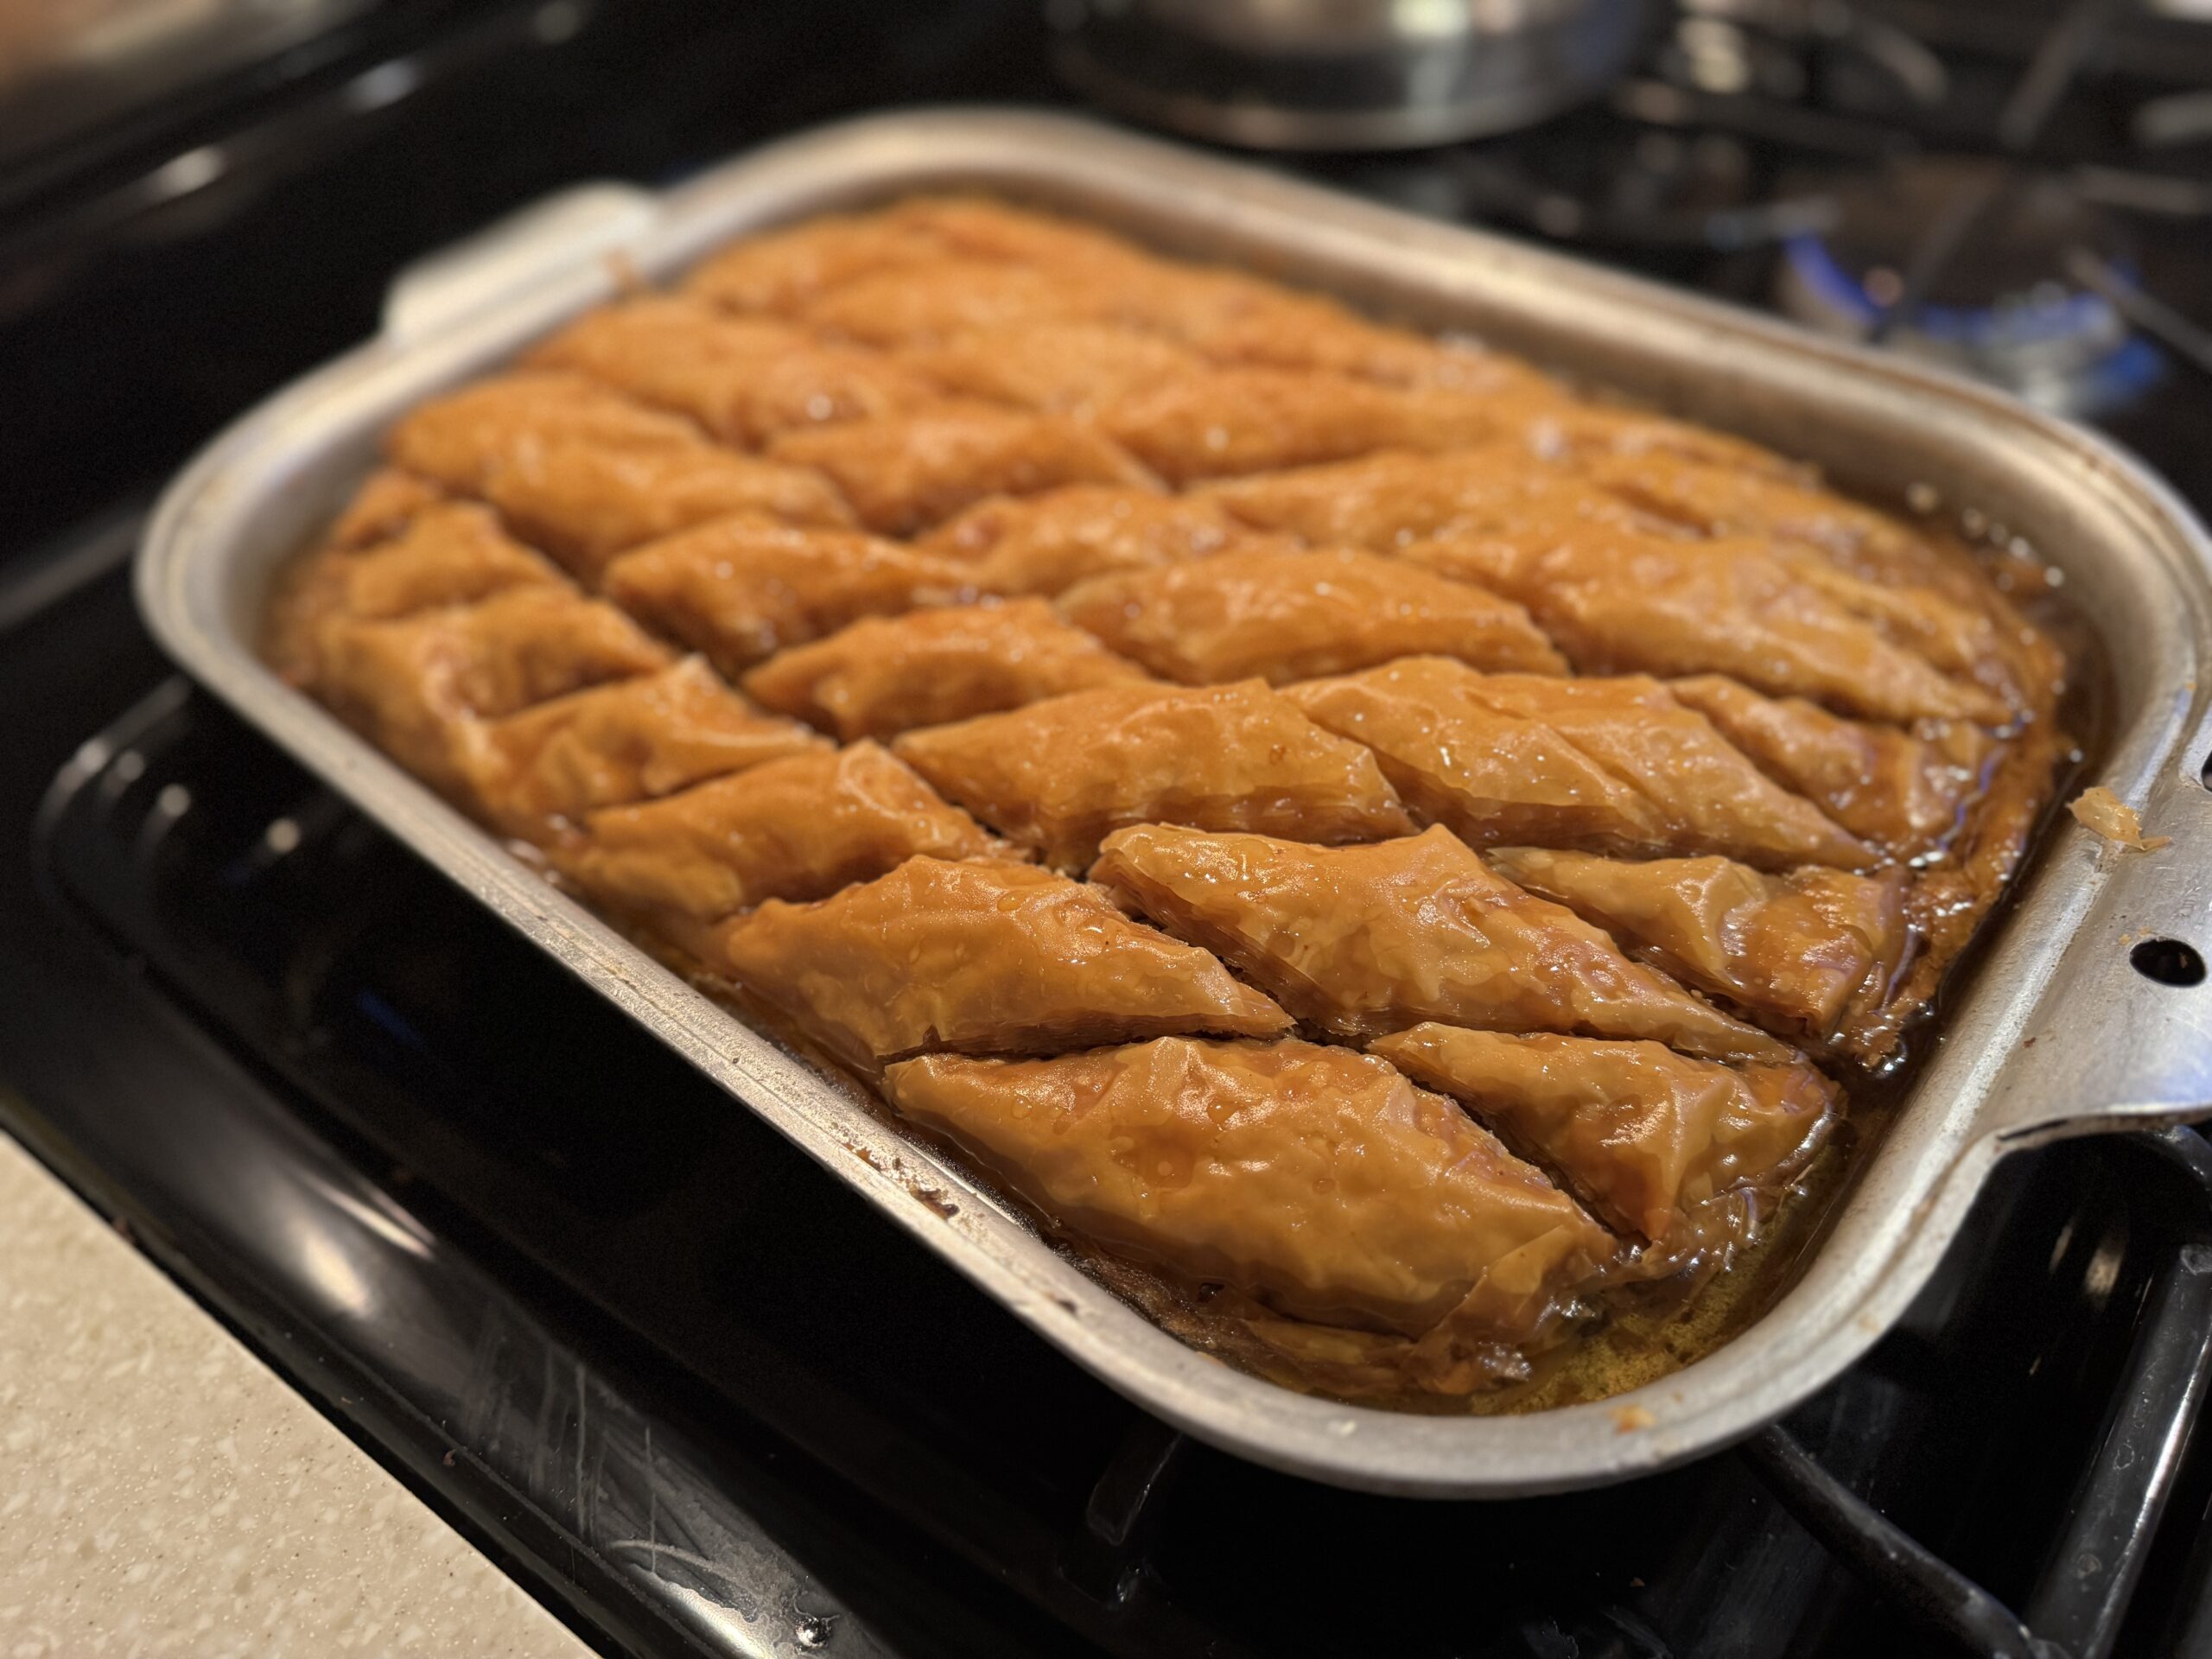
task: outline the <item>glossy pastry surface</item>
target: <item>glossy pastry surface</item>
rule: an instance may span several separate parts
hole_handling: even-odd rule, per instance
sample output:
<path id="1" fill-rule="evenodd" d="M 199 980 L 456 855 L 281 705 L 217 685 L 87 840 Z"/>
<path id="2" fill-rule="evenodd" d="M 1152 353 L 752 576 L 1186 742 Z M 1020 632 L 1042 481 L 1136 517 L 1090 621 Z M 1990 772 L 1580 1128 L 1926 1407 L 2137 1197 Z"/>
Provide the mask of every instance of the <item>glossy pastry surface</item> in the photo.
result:
<path id="1" fill-rule="evenodd" d="M 534 585 L 506 590 L 472 605 L 440 608 L 389 621 L 338 620 L 321 632 L 317 692 L 380 744 L 419 766 L 415 755 L 441 753 L 454 741 L 460 724 L 513 714 L 537 702 L 662 668 L 674 658 L 620 610 L 558 586 Z"/>
<path id="2" fill-rule="evenodd" d="M 1292 1022 L 1270 999 L 1236 981 L 1211 955 L 1128 919 L 1096 887 L 1030 866 L 998 861 L 956 862 L 919 855 L 879 879 L 810 905 L 769 903 L 725 928 L 709 963 L 785 1013 L 810 1041 L 864 1071 L 904 1056 L 938 1050 L 973 1053 L 1045 1053 L 1171 1034 L 1281 1035 Z"/>
<path id="3" fill-rule="evenodd" d="M 476 790 L 514 832 L 537 840 L 555 823 L 581 822 L 590 811 L 664 796 L 708 779 L 826 747 L 825 741 L 794 722 L 747 705 L 698 658 L 688 658 L 669 668 L 553 700 L 490 724 L 486 730 L 486 769 Z"/>
<path id="4" fill-rule="evenodd" d="M 355 623 L 388 621 L 429 610 L 466 605 L 516 588 L 564 586 L 556 567 L 505 533 L 495 515 L 481 506 L 397 495 L 372 504 L 369 511 L 334 534 L 331 556 L 296 564 L 286 572 L 271 602 L 266 632 L 267 651 L 276 667 L 296 683 L 311 684 L 316 677 L 325 629 Z"/>
<path id="5" fill-rule="evenodd" d="M 1507 1031 L 1542 1031 L 1656 1039 L 1697 1055 L 1782 1059 L 1789 1051 L 1624 956 L 1606 934 L 1497 875 L 1445 828 L 1364 846 L 1323 848 L 1258 836 L 1216 834 L 1147 824 L 1111 836 L 1090 877 L 1171 931 L 1212 949 L 1303 1020 L 1351 1040 L 1430 1020 Z"/>
<path id="6" fill-rule="evenodd" d="M 1710 725 L 1650 679 L 1484 675 L 1444 658 L 1407 658 L 1360 674 L 1288 687 L 1284 696 L 1327 729 L 1370 746 L 1415 813 L 1478 845 L 1528 842 L 1630 854 L 1719 853 L 1769 868 L 1815 861 L 1856 868 L 1872 861 L 1872 853 L 1809 803 L 1775 785 Z"/>
<path id="7" fill-rule="evenodd" d="M 1706 676 L 1669 683 L 1676 700 L 1706 715 L 1725 736 L 1777 782 L 1821 804 L 1840 824 L 1899 860 L 1910 860 L 1945 846 L 1962 826 L 1968 807 L 1985 786 L 1987 765 L 1999 746 L 1986 729 L 1961 721 L 1923 721 L 1909 729 L 1843 719 L 1799 698 L 1768 698 L 1720 676 Z"/>
<path id="8" fill-rule="evenodd" d="M 1089 577 L 1171 564 L 1208 556 L 1255 539 L 1254 534 L 1211 502 L 1127 486 L 1071 485 L 1027 497 L 995 497 L 979 503 L 922 538 L 921 545 L 948 556 L 972 563 L 976 582 L 988 592 L 1054 595 Z"/>
<path id="9" fill-rule="evenodd" d="M 1522 602 L 1584 673 L 1727 674 L 1771 695 L 1804 696 L 1858 715 L 1905 722 L 1925 718 L 2003 721 L 2008 712 L 2005 702 L 1969 679 L 1949 676 L 1859 607 L 1830 584 L 1809 580 L 1765 543 L 1745 539 L 1693 540 L 1651 533 L 1597 518 L 1414 543 L 1402 554 L 1445 575 L 1486 585 Z"/>
<path id="10" fill-rule="evenodd" d="M 851 531 L 816 530 L 739 517 L 649 543 L 614 560 L 602 574 L 606 593 L 634 614 L 708 655 L 723 672 L 734 676 L 785 648 L 814 640 L 867 616 L 903 613 L 918 606 L 974 599 L 977 590 L 966 571 L 899 543 Z"/>
<path id="11" fill-rule="evenodd" d="M 1824 1041 L 1851 1018 L 1853 1039 L 1884 1045 L 1894 1031 L 1881 1018 L 1915 940 L 1906 912 L 1906 875 L 1894 868 L 1866 876 L 1811 865 L 1772 876 L 1719 857 L 1626 861 L 1542 849 L 1497 849 L 1489 855 L 1492 868 L 1522 887 L 1566 906 L 1681 981 L 1744 1009 L 1748 1018 L 1797 1040 Z"/>
<path id="12" fill-rule="evenodd" d="M 979 604 L 939 607 L 860 621 L 823 640 L 783 652 L 745 677 L 744 689 L 764 705 L 804 719 L 848 741 L 864 736 L 887 738 L 911 728 L 961 721 L 1104 683 L 1145 679 L 1143 670 L 1064 620 L 1042 600 L 1030 598 Z"/>
<path id="13" fill-rule="evenodd" d="M 552 854 L 556 868 L 582 891 L 614 909 L 644 917 L 707 923 L 772 899 L 810 900 L 885 873 L 918 854 L 958 859 L 1001 855 L 1005 850 L 968 816 L 947 803 L 879 746 L 865 741 L 838 751 L 795 753 L 655 801 L 593 813 L 579 842 L 562 843 Z M 688 946 L 694 938 L 687 930 L 677 941 Z"/>
<path id="14" fill-rule="evenodd" d="M 1517 1036 L 1423 1025 L 1375 1041 L 1370 1047 L 1417 1081 L 1461 1100 L 1510 1142 L 1555 1167 L 1611 1224 L 1652 1243 L 1677 1243 L 1728 1219 L 1697 1212 L 1734 1192 L 1774 1191 L 1809 1157 L 1827 1128 L 1837 1096 L 1834 1084 L 1804 1063 L 1731 1067 L 1685 1058 L 1656 1043 L 1607 1041 L 1549 1035 Z"/>
<path id="15" fill-rule="evenodd" d="M 793 325 L 766 319 L 729 316 L 708 305 L 675 297 L 642 296 L 588 315 L 531 353 L 534 364 L 592 375 L 645 402 L 687 415 L 714 436 L 734 444 L 755 448 L 785 430 L 894 413 L 935 401 L 939 394 L 928 380 L 873 353 L 824 344 Z"/>
<path id="16" fill-rule="evenodd" d="M 1487 670 L 1564 674 L 1567 664 L 1519 606 L 1478 588 L 1440 578 L 1406 562 L 1343 549 L 1300 552 L 1232 550 L 1200 562 L 1092 578 L 1060 595 L 1061 613 L 1110 646 L 1164 677 L 1192 684 L 1258 677 L 1276 683 L 1356 671 L 1407 656 L 1443 654 Z"/>
<path id="17" fill-rule="evenodd" d="M 519 533 L 589 578 L 614 554 L 654 538 L 734 513 L 754 513 L 793 523 L 836 524 L 851 522 L 852 512 L 829 480 L 816 472 L 738 453 L 713 442 L 691 421 L 620 397 L 582 375 L 534 371 L 491 379 L 424 405 L 395 428 L 387 446 L 394 462 L 461 493 L 478 496 L 499 509 Z"/>
<path id="18" fill-rule="evenodd" d="M 1069 1226 L 1190 1278 L 1235 1285 L 1292 1316 L 1421 1336 L 1449 1319 L 1507 1342 L 1530 1334 L 1559 1299 L 1612 1254 L 1612 1240 L 1538 1171 L 1514 1157 L 1452 1103 L 1421 1090 L 1384 1062 L 1346 1049 L 1299 1042 L 1226 1043 L 1172 1039 L 1027 1062 L 934 1056 L 890 1067 L 885 1090 L 903 1115 L 951 1138 L 1039 1208 Z"/>
<path id="19" fill-rule="evenodd" d="M 1386 448 L 1452 449 L 1493 438 L 1500 429 L 1493 400 L 1471 391 L 1379 385 L 1352 376 L 1309 370 L 1249 366 L 1192 372 L 1127 388 L 1100 404 L 1098 423 L 1155 474 L 1176 485 L 1325 462 Z"/>
<path id="20" fill-rule="evenodd" d="M 895 741 L 896 752 L 952 799 L 1055 868 L 1072 872 L 1089 867 L 1103 836 L 1125 825 L 1159 821 L 1204 829 L 1244 830 L 1326 842 L 1379 839 L 1408 831 L 1411 821 L 1367 748 L 1325 731 L 1260 681 L 1190 690 L 1144 684 L 1105 686 L 1052 699 L 1013 712 L 907 734 Z"/>
<path id="21" fill-rule="evenodd" d="M 768 454 L 782 462 L 817 470 L 833 480 L 864 524 L 881 533 L 906 535 L 928 529 L 977 501 L 996 494 L 1022 495 L 1076 483 L 1147 486 L 1151 477 L 1132 457 L 1086 422 L 950 399 L 903 412 L 786 433 L 770 443 Z"/>

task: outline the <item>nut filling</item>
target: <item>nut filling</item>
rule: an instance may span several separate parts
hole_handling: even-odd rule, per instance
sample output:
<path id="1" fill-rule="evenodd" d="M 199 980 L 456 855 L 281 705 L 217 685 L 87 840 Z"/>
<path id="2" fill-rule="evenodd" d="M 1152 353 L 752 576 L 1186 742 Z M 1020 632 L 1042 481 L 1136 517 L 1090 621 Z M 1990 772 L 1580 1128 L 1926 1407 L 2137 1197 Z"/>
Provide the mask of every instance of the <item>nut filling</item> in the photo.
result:
<path id="1" fill-rule="evenodd" d="M 1827 491 L 1808 468 L 1745 442 L 1580 394 L 1516 359 L 1390 327 L 1249 275 L 1165 260 L 1085 226 L 972 198 L 922 198 L 749 238 L 709 257 L 671 294 L 631 296 L 577 320 L 517 365 L 418 407 L 388 434 L 385 468 L 282 579 L 265 628 L 276 670 L 666 960 L 974 1167 L 1113 1287 L 1186 1340 L 1289 1385 L 1430 1411 L 1539 1405 L 1647 1380 L 1588 1362 L 1631 1327 L 1661 1368 L 1688 1357 L 1811 1186 L 1831 1179 L 1942 978 L 2014 873 L 2070 747 L 2056 723 L 2068 664 L 1958 539 Z"/>

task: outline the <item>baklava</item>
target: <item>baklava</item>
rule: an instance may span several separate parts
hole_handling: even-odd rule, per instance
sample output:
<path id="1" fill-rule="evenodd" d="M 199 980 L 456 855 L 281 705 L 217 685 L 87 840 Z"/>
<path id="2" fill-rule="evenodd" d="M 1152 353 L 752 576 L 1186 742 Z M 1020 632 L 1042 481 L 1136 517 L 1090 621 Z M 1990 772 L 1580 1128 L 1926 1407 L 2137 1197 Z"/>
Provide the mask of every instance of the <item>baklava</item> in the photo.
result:
<path id="1" fill-rule="evenodd" d="M 944 1147 L 1181 1334 L 1306 1387 L 1462 1409 L 1497 1399 L 1625 1305 L 1714 1283 L 1802 1188 L 2015 870 L 2056 779 L 2065 661 L 1956 537 L 1834 493 L 1808 468 L 1751 443 L 1580 392 L 1509 356 L 1393 327 L 1250 275 L 1161 259 L 1096 228 L 974 198 L 919 198 L 753 236 L 709 257 L 668 293 L 633 293 L 578 319 L 515 365 L 423 404 L 389 433 L 385 467 L 279 583 L 267 637 L 278 671 L 655 951 Z"/>

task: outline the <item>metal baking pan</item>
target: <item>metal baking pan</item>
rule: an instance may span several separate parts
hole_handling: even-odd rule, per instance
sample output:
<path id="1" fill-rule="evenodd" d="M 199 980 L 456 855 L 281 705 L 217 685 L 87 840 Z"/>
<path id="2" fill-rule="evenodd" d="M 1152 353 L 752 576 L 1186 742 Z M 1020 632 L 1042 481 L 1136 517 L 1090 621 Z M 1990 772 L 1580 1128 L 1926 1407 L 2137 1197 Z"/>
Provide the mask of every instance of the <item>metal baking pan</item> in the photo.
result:
<path id="1" fill-rule="evenodd" d="M 225 432 L 171 485 L 153 521 L 137 571 L 140 607 L 167 651 L 206 686 L 1083 1365 L 1149 1411 L 1226 1450 L 1327 1483 L 1402 1494 L 1508 1497 L 1621 1480 L 1713 1451 L 1775 1418 L 1839 1374 L 1882 1334 L 1929 1274 L 1995 1160 L 2009 1149 L 2091 1129 L 2158 1124 L 2212 1112 L 2212 983 L 2172 984 L 2212 943 L 2212 728 L 2204 669 L 2212 639 L 2212 543 L 2168 488 L 2107 442 L 1980 386 L 1480 233 L 1438 225 L 1249 168 L 1063 117 L 979 110 L 869 118 L 801 136 L 739 158 L 664 194 L 594 186 L 496 228 L 400 283 L 378 337 L 275 397 Z M 1090 218 L 1164 251 L 1248 266 L 1427 328 L 1464 330 L 1669 410 L 1821 462 L 1840 481 L 1891 500 L 1918 483 L 1999 519 L 2055 563 L 2109 663 L 2111 721 L 2094 772 L 2173 843 L 2160 852 L 2118 854 L 2063 818 L 1949 1007 L 1944 1033 L 1799 1279 L 1743 1334 L 1682 1370 L 1611 1401 L 1516 1416 L 1421 1416 L 1332 1403 L 1255 1379 L 1185 1347 L 1091 1281 L 963 1172 L 899 1133 L 535 876 L 500 845 L 261 665 L 254 649 L 271 573 L 316 531 L 370 467 L 381 430 L 421 399 L 486 370 L 639 273 L 662 280 L 731 237 L 818 213 L 946 187 L 979 188 Z"/>

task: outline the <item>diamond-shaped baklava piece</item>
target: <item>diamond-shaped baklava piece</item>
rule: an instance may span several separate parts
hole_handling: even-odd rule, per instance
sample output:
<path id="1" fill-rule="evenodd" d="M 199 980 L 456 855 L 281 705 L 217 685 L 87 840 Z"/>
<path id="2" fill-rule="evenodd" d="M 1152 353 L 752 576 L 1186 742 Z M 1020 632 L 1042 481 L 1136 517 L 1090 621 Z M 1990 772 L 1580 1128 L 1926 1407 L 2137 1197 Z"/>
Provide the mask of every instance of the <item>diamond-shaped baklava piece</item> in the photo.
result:
<path id="1" fill-rule="evenodd" d="M 581 821 L 588 812 L 665 796 L 704 781 L 789 756 L 826 748 L 825 741 L 798 724 L 749 706 L 696 657 L 662 671 L 573 694 L 488 724 L 484 734 L 484 757 L 476 791 L 486 814 L 512 832 L 540 840 L 550 827 Z"/>
<path id="2" fill-rule="evenodd" d="M 733 678 L 779 651 L 823 637 L 866 616 L 899 613 L 920 605 L 970 601 L 978 593 L 969 572 L 951 563 L 904 545 L 854 531 L 798 528 L 741 517 L 703 526 L 637 549 L 617 558 L 605 570 L 603 591 L 649 624 L 701 651 Z"/>
<path id="3" fill-rule="evenodd" d="M 1449 581 L 1405 562 L 1348 549 L 1299 552 L 1234 550 L 1199 562 L 1093 578 L 1061 595 L 1061 612 L 1116 651 L 1165 677 L 1194 684 L 1259 676 L 1274 683 L 1351 671 L 1410 655 L 1446 655 L 1486 670 L 1563 674 L 1567 664 L 1518 605 L 1467 584 Z"/>
<path id="4" fill-rule="evenodd" d="M 880 874 L 918 853 L 961 859 L 1001 853 L 1002 846 L 880 747 L 867 741 L 838 751 L 796 754 L 652 802 L 594 813 L 580 842 L 556 850 L 554 863 L 578 887 L 615 910 L 691 937 L 691 925 L 709 922 L 773 898 L 807 901 Z"/>
<path id="5" fill-rule="evenodd" d="M 1751 1216 L 1728 1205 L 1773 1195 L 1806 1164 L 1826 1133 L 1840 1096 L 1834 1085 L 1808 1065 L 1729 1066 L 1682 1057 L 1657 1044 L 1546 1035 L 1510 1035 L 1427 1024 L 1375 1041 L 1370 1047 L 1419 1083 L 1458 1097 L 1519 1151 L 1557 1170 L 1603 1219 L 1647 1241 L 1680 1249 L 1742 1236 Z"/>
<path id="6" fill-rule="evenodd" d="M 744 454 L 712 442 L 689 419 L 645 407 L 578 375 L 540 371 L 513 373 L 480 382 L 423 404 L 395 426 L 386 445 L 394 461 L 457 493 L 488 500 L 524 536 L 589 579 L 617 552 L 699 524 L 742 512 L 797 524 L 846 524 L 853 516 L 826 478 L 802 467 Z"/>
<path id="7" fill-rule="evenodd" d="M 1866 876 L 1815 866 L 1770 876 L 1723 858 L 1622 861 L 1540 849 L 1500 849 L 1490 855 L 1491 864 L 1517 885 L 1564 905 L 1680 980 L 1727 1001 L 1759 1024 L 1796 1038 L 1824 1041 L 1852 1019 L 1875 1014 L 1887 1001 L 1911 945 L 1904 872 L 1894 868 Z"/>
<path id="8" fill-rule="evenodd" d="M 952 1140 L 1010 1188 L 1069 1230 L 1190 1281 L 1230 1285 L 1294 1318 L 1419 1336 L 1447 1321 L 1495 1341 L 1523 1339 L 1615 1250 L 1612 1239 L 1541 1173 L 1515 1157 L 1452 1103 L 1416 1087 L 1388 1064 L 1350 1050 L 1296 1041 L 1226 1043 L 1171 1039 L 1040 1060 L 997 1060 L 936 1055 L 890 1067 L 885 1091 L 903 1116 Z"/>
<path id="9" fill-rule="evenodd" d="M 1245 830 L 1325 842 L 1370 840 L 1408 832 L 1412 824 L 1367 750 L 1320 728 L 1262 682 L 1191 690 L 1143 684 L 1107 686 L 1048 700 L 1020 710 L 907 734 L 895 741 L 896 751 L 946 795 L 1001 833 L 1039 851 L 1049 865 L 1072 872 L 1089 867 L 1103 836 L 1127 824 L 1161 821 L 1207 829 Z"/>
<path id="10" fill-rule="evenodd" d="M 664 668 L 671 655 L 615 607 L 582 598 L 566 586 L 530 586 L 506 590 L 472 606 L 445 607 L 386 621 L 334 623 L 321 632 L 318 694 L 403 763 L 449 790 L 468 790 L 482 736 L 477 724 L 577 690 Z"/>
<path id="11" fill-rule="evenodd" d="M 1870 851 L 1806 800 L 1774 785 L 1698 714 L 1680 705 L 1656 680 L 1482 674 L 1446 658 L 1408 658 L 1362 674 L 1291 686 L 1282 694 L 1325 728 L 1368 745 L 1415 812 L 1476 845 L 1532 843 L 1624 854 L 1677 855 L 1721 854 L 1769 869 L 1813 861 L 1859 868 L 1873 861 Z"/>
<path id="12" fill-rule="evenodd" d="M 1027 497 L 995 497 L 977 504 L 923 538 L 922 547 L 971 563 L 977 584 L 994 593 L 1056 594 L 1090 576 L 1163 566 L 1205 557 L 1260 539 L 1220 508 L 1198 498 L 1173 496 L 1125 486 L 1073 485 Z"/>
<path id="13" fill-rule="evenodd" d="M 1268 997 L 1236 982 L 1213 956 L 1128 918 L 1096 888 L 1028 865 L 915 857 L 881 878 L 811 905 L 770 903 L 723 929 L 709 963 L 785 1017 L 823 1051 L 865 1071 L 906 1055 L 940 1050 L 976 1053 L 1042 1053 L 1175 1034 L 1281 1035 L 1291 1020 Z"/>
<path id="14" fill-rule="evenodd" d="M 726 442 L 755 446 L 784 431 L 898 412 L 937 400 L 942 395 L 927 381 L 877 353 L 819 343 L 801 327 L 770 319 L 733 316 L 694 301 L 648 295 L 590 312 L 532 353 L 531 362 L 545 367 L 576 371 L 607 383 L 647 403 L 678 410 Z"/>
<path id="15" fill-rule="evenodd" d="M 1844 719 L 1800 698 L 1768 698 L 1723 677 L 1709 676 L 1669 682 L 1675 700 L 1701 713 L 1734 745 L 1777 782 L 1821 804 L 1838 823 L 1897 859 L 1910 861 L 1951 842 L 1981 788 L 1998 741 L 1982 728 L 1964 721 L 1927 721 L 1913 731 Z"/>
<path id="16" fill-rule="evenodd" d="M 1089 634 L 1061 620 L 1046 601 L 1033 598 L 918 610 L 899 617 L 865 619 L 824 639 L 783 652 L 745 677 L 745 689 L 763 704 L 811 721 L 848 741 L 863 736 L 890 737 L 907 729 L 968 719 L 1114 681 L 1144 679 L 1143 671 L 1106 649 Z"/>
<path id="17" fill-rule="evenodd" d="M 1707 1057 L 1786 1059 L 1789 1049 L 1625 957 L 1609 938 L 1565 907 L 1522 892 L 1440 826 L 1409 838 L 1330 849 L 1252 835 L 1214 834 L 1147 824 L 1109 836 L 1091 878 L 1175 934 L 1211 949 L 1309 1025 L 1354 1039 L 1431 1020 L 1508 1031 L 1543 1031 L 1654 1039 Z"/>
<path id="18" fill-rule="evenodd" d="M 390 533 L 353 543 L 334 538 L 286 572 L 270 604 L 268 652 L 277 668 L 296 684 L 313 683 L 320 660 L 321 636 L 334 623 L 391 620 L 433 609 L 470 603 L 515 588 L 542 587 L 568 591 L 568 581 L 550 563 L 504 534 L 493 513 L 480 505 L 445 502 L 435 498 L 410 499 L 403 513 L 396 493 L 381 525 Z M 367 537 L 372 514 L 363 514 L 348 535 Z"/>
<path id="19" fill-rule="evenodd" d="M 1044 415 L 972 402 L 948 401 L 900 413 L 785 433 L 769 444 L 770 456 L 794 466 L 816 468 L 836 482 L 866 526 L 882 533 L 905 535 L 928 529 L 988 495 L 1022 495 L 1077 482 L 1147 486 L 1150 476 L 1129 455 L 1090 424 L 1065 416 Z"/>

